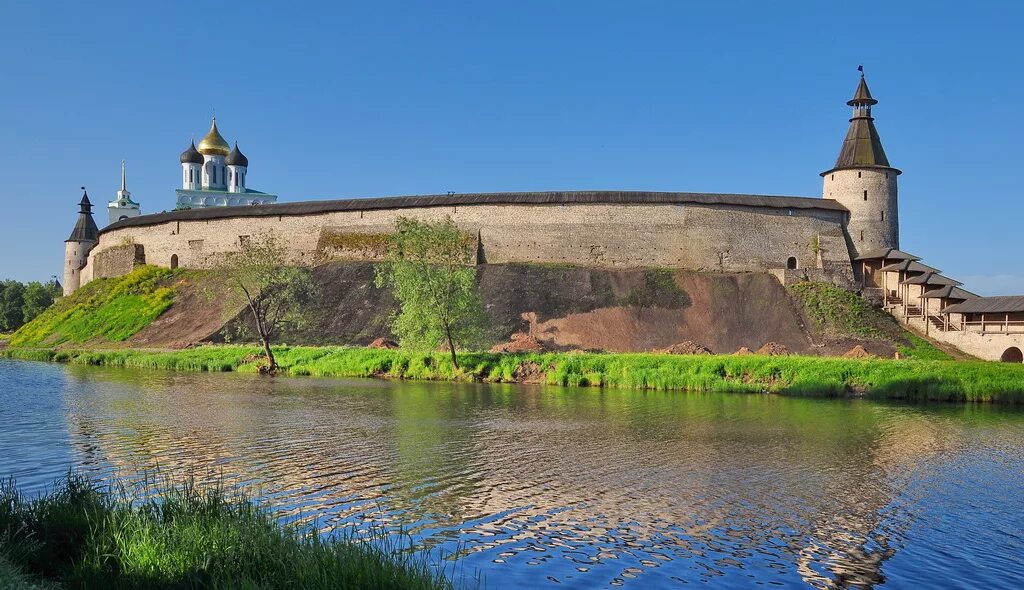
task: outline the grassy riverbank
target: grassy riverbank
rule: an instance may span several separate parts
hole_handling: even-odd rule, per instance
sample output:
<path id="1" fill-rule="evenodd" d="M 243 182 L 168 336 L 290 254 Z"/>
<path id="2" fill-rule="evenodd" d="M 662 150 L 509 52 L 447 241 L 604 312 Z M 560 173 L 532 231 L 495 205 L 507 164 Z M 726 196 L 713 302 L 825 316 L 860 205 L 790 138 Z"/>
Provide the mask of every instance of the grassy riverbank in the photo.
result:
<path id="1" fill-rule="evenodd" d="M 971 401 L 1024 404 L 1024 366 L 976 361 L 944 361 L 757 356 L 577 353 L 507 354 L 485 353 L 460 353 L 459 358 L 464 370 L 455 372 L 445 354 L 344 347 L 279 347 L 274 350 L 283 374 L 295 376 L 339 377 L 377 377 L 399 379 L 504 382 L 538 382 L 556 385 L 691 391 L 769 392 L 782 394 L 827 397 L 857 393 L 873 398 L 946 401 Z M 12 348 L 0 352 L 5 357 L 95 365 L 194 371 L 227 371 L 256 372 L 260 360 L 258 348 L 246 346 L 208 346 L 172 352 L 155 352 L 136 350 L 92 350 L 86 351 Z"/>
<path id="2" fill-rule="evenodd" d="M 126 589 L 187 588 L 325 588 L 436 589 L 453 587 L 443 576 L 435 575 L 422 559 L 369 544 L 325 539 L 314 533 L 278 524 L 263 507 L 243 497 L 233 498 L 220 489 L 200 490 L 189 484 L 165 487 L 154 496 L 139 500 L 118 489 L 103 489 L 81 477 L 72 475 L 58 482 L 50 493 L 33 499 L 18 492 L 12 481 L 0 486 L 0 588 L 121 588 Z"/>

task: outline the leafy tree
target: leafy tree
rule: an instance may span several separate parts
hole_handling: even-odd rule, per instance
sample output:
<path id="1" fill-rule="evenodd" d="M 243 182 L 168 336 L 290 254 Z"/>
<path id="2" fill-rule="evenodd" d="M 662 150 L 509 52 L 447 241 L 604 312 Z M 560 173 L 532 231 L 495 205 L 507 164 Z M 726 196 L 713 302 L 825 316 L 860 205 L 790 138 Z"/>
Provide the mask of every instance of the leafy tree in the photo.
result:
<path id="1" fill-rule="evenodd" d="M 392 321 L 392 328 L 404 346 L 432 349 L 445 344 L 450 352 L 453 366 L 459 368 L 455 351 L 457 346 L 470 346 L 478 343 L 486 319 L 476 286 L 475 239 L 459 230 L 450 217 L 434 223 L 402 217 L 396 221 L 396 231 L 390 238 L 386 263 L 378 266 L 376 280 L 377 286 L 390 286 L 402 308 Z"/>
<path id="2" fill-rule="evenodd" d="M 23 321 L 26 323 L 31 321 L 51 305 L 52 305 L 55 299 L 55 283 L 50 283 L 45 285 L 37 281 L 26 283 L 23 293 L 23 300 L 22 307 Z"/>
<path id="3" fill-rule="evenodd" d="M 301 305 L 313 297 L 314 287 L 309 269 L 287 265 L 287 248 L 282 240 L 271 233 L 265 233 L 242 240 L 239 251 L 228 256 L 224 269 L 227 275 L 227 284 L 232 294 L 250 310 L 254 327 L 263 347 L 268 364 L 266 371 L 273 374 L 278 368 L 270 344 L 284 326 L 299 324 L 303 321 Z"/>
<path id="4" fill-rule="evenodd" d="M 0 331 L 5 332 L 9 332 L 15 330 L 24 324 L 23 303 L 23 298 L 25 287 L 20 282 L 12 280 L 7 280 L 0 283 L 0 327 Z"/>

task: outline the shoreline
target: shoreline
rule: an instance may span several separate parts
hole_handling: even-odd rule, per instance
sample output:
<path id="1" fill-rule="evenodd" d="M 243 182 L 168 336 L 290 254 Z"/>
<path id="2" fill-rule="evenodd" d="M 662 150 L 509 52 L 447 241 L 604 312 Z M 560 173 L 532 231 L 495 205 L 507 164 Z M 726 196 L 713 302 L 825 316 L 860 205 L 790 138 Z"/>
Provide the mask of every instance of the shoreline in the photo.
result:
<path id="1" fill-rule="evenodd" d="M 900 360 L 794 356 L 734 355 L 677 355 L 654 353 L 515 353 L 459 352 L 461 371 L 454 371 L 445 353 L 335 346 L 281 346 L 273 347 L 283 376 L 299 376 L 436 381 L 545 384 L 562 386 L 691 392 L 765 393 L 809 397 L 859 397 L 913 401 L 977 402 L 1024 405 L 1024 365 L 979 361 Z M 0 358 L 103 366 L 184 371 L 257 373 L 262 359 L 257 346 L 211 345 L 166 352 L 132 349 L 0 348 Z"/>

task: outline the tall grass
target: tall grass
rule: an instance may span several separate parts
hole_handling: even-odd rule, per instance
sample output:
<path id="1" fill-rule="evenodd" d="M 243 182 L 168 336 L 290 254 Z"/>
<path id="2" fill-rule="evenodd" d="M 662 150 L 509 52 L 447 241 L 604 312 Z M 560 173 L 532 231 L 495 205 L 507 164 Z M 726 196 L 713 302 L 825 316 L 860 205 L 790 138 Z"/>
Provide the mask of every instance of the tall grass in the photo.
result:
<path id="1" fill-rule="evenodd" d="M 975 361 L 861 359 L 791 356 L 787 357 L 707 355 L 694 356 L 641 353 L 561 353 L 505 354 L 474 352 L 458 354 L 462 370 L 455 370 L 445 354 L 344 347 L 278 347 L 274 351 L 283 374 L 295 376 L 339 377 L 376 377 L 397 379 L 504 382 L 536 381 L 554 385 L 690 391 L 762 392 L 821 397 L 857 394 L 878 398 L 949 401 L 975 401 L 1024 404 L 1024 365 Z M 173 352 L 151 352 L 135 350 L 93 351 L 10 349 L 0 351 L 2 357 L 84 364 L 180 370 L 256 372 L 261 359 L 257 348 L 244 346 L 208 346 Z"/>
<path id="2" fill-rule="evenodd" d="M 385 544 L 326 538 L 312 531 L 279 524 L 264 507 L 242 496 L 232 496 L 220 488 L 200 489 L 190 483 L 162 486 L 155 495 L 135 496 L 118 487 L 101 488 L 82 476 L 70 474 L 45 495 L 31 499 L 18 491 L 12 480 L 0 487 L 0 556 L 6 557 L 7 579 L 24 585 L 37 578 L 58 587 L 120 589 L 209 588 L 310 588 L 451 589 L 452 585 L 441 572 L 433 572 L 424 559 Z"/>

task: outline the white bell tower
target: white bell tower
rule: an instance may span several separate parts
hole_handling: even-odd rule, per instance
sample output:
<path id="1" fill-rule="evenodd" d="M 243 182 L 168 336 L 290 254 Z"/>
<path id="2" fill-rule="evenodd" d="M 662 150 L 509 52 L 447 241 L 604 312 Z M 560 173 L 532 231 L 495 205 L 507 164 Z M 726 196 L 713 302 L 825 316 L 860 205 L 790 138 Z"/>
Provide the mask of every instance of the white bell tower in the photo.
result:
<path id="1" fill-rule="evenodd" d="M 125 160 L 121 161 L 121 181 L 120 190 L 117 191 L 115 199 L 107 203 L 108 221 L 110 223 L 141 215 L 141 209 L 140 205 L 131 199 L 131 194 L 126 187 L 126 169 Z"/>

